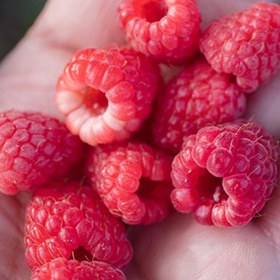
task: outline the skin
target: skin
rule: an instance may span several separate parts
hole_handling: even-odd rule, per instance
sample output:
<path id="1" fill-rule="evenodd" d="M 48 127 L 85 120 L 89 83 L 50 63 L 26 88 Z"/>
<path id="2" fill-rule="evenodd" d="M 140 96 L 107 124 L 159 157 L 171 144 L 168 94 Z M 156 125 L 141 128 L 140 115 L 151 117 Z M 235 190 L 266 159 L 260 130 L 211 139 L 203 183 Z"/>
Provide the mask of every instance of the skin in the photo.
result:
<path id="1" fill-rule="evenodd" d="M 267 204 L 261 216 L 255 219 L 246 227 L 225 229 L 202 226 L 195 223 L 190 215 L 175 214 L 161 224 L 142 228 L 135 227 L 132 238 L 135 249 L 135 257 L 127 272 L 128 280 L 139 280 L 191 279 L 198 280 L 224 279 L 231 280 L 238 279 L 275 280 L 280 278 L 280 219 L 279 188 L 277 187 L 271 199 Z M 54 100 L 56 78 L 61 72 L 68 59 L 76 49 L 91 47 L 100 47 L 112 42 L 120 44 L 124 42 L 123 36 L 118 28 L 116 10 L 119 1 L 115 0 L 68 0 L 65 7 L 65 0 L 50 0 L 33 26 L 22 40 L 0 65 L 0 112 L 12 108 L 27 110 L 39 110 L 44 113 L 63 119 L 56 107 Z M 14 197 L 0 195 L 0 279 L 22 280 L 30 278 L 30 271 L 24 262 L 23 239 L 23 226 L 24 209 L 30 195 L 22 193 Z M 280 103 L 280 72 L 271 81 L 249 97 L 248 117 L 253 117 L 264 125 L 276 138 L 280 137 L 279 107 Z M 227 1 L 219 0 L 206 1 L 198 0 L 203 19 L 203 28 L 213 19 L 249 6 L 258 1 L 252 0 L 231 0 Z"/>

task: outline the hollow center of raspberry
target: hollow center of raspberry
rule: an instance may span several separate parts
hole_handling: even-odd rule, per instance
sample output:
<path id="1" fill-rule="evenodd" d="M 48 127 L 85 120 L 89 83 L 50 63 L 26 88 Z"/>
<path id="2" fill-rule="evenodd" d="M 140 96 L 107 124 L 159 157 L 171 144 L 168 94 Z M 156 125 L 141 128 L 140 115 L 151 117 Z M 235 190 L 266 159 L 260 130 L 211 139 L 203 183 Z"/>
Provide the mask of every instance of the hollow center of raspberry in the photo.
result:
<path id="1" fill-rule="evenodd" d="M 83 92 L 84 100 L 84 105 L 93 113 L 91 114 L 98 115 L 103 114 L 106 109 L 107 109 L 108 105 L 108 101 L 104 93 L 98 90 L 91 88 L 85 88 Z"/>
<path id="2" fill-rule="evenodd" d="M 79 262 L 84 261 L 92 261 L 93 257 L 92 256 L 84 247 L 81 246 L 79 247 L 74 251 L 73 251 L 71 260 L 72 259 L 79 261 Z"/>
<path id="3" fill-rule="evenodd" d="M 216 177 L 209 173 L 206 169 L 202 169 L 199 175 L 199 180 L 197 185 L 201 199 L 208 199 L 212 200 L 217 203 L 219 203 L 225 200 L 227 200 L 228 196 L 225 192 L 222 185 L 222 178 L 220 178 Z"/>
<path id="4" fill-rule="evenodd" d="M 151 195 L 151 191 L 153 187 L 152 186 L 154 182 L 153 182 L 147 178 L 142 177 L 140 180 L 140 182 L 139 187 L 137 191 L 137 195 L 139 196 L 141 200 L 145 200 Z"/>
<path id="5" fill-rule="evenodd" d="M 163 182 L 153 181 L 147 178 L 142 177 L 140 180 L 140 184 L 138 190 L 137 189 L 137 194 L 140 198 L 140 199 L 144 201 L 152 198 L 154 194 L 157 194 L 158 189 L 162 187 L 163 190 L 167 189 L 165 188 L 166 182 Z"/>
<path id="6" fill-rule="evenodd" d="M 166 5 L 164 0 L 152 0 L 154 1 L 148 0 L 136 1 L 136 2 L 136 10 L 138 10 L 140 15 L 145 18 L 148 22 L 156 22 L 158 21 L 165 16 L 166 16 L 168 9 L 167 5 Z"/>

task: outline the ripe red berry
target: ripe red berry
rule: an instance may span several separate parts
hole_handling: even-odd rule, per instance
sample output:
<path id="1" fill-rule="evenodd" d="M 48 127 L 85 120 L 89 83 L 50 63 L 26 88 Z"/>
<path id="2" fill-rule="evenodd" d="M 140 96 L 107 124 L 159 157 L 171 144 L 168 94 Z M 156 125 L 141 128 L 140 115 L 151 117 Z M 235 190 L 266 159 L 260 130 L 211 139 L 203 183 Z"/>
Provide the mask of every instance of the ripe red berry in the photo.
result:
<path id="1" fill-rule="evenodd" d="M 54 118 L 42 115 L 41 113 L 31 112 L 24 112 L 12 110 L 0 113 L 0 191 L 6 194 L 12 195 L 21 190 L 30 190 L 43 184 L 55 177 L 63 176 L 68 171 L 69 167 L 80 159 L 82 150 L 82 144 L 78 137 L 72 135 L 65 126 L 65 125 Z"/>
<path id="2" fill-rule="evenodd" d="M 246 224 L 263 208 L 275 185 L 278 174 L 278 168 L 279 148 L 275 140 L 258 124 L 251 121 L 238 121 L 234 123 L 229 123 L 218 126 L 212 126 L 203 128 L 198 131 L 196 135 L 189 136 L 184 143 L 181 151 L 175 158 L 172 164 L 172 170 L 171 175 L 173 184 L 176 188 L 172 191 L 171 199 L 174 206 L 178 211 L 184 213 L 193 212 L 196 220 L 203 224 L 213 224 L 219 226 L 240 226 Z"/>
<path id="3" fill-rule="evenodd" d="M 87 143 L 93 146 L 102 143 L 109 143 L 115 141 L 120 141 L 128 138 L 132 132 L 137 131 L 140 127 L 142 123 L 150 114 L 152 103 L 161 83 L 161 78 L 158 66 L 154 64 L 151 60 L 136 52 L 127 48 L 109 47 L 105 49 L 85 49 L 75 54 L 71 60 L 66 66 L 63 73 L 58 80 L 56 99 L 59 110 L 66 116 L 66 125 L 73 134 L 78 134 L 83 142 Z"/>
<path id="4" fill-rule="evenodd" d="M 170 204 L 169 198 L 171 189 L 170 173 L 171 167 L 171 157 L 142 143 L 126 143 L 128 144 L 100 146 L 94 148 L 89 156 L 87 167 L 87 172 L 89 178 L 111 213 L 121 218 L 125 223 L 132 224 L 149 224 L 161 221 L 168 215 Z"/>
<path id="5" fill-rule="evenodd" d="M 279 70 L 280 64 L 280 8 L 279 4 L 268 3 L 260 2 L 243 11 L 238 12 L 232 15 L 226 16 L 212 22 L 202 36 L 200 43 L 200 50 L 214 69 L 219 72 L 231 73 L 236 76 L 237 83 L 244 91 L 251 92 L 257 89 L 259 85 L 269 80 L 271 76 Z"/>
<path id="6" fill-rule="evenodd" d="M 182 63 L 193 56 L 197 49 L 199 38 L 201 17 L 195 0 L 155 0 L 122 0 L 119 7 L 119 15 L 122 28 L 125 29 L 126 39 L 134 49 L 161 62 L 174 63 Z"/>
<path id="7" fill-rule="evenodd" d="M 203 127 L 233 121 L 239 117 L 245 112 L 246 106 L 246 102 L 245 95 L 237 85 L 231 81 L 231 75 L 223 73 L 217 73 L 204 59 L 198 59 L 184 69 L 168 83 L 165 92 L 159 97 L 155 111 L 154 116 L 151 121 L 152 125 L 153 141 L 160 147 L 173 153 L 179 153 L 185 136 L 193 134 Z"/>
<path id="8" fill-rule="evenodd" d="M 110 265 L 106 263 L 102 262 L 94 261 L 91 262 L 85 261 L 80 262 L 76 260 L 68 260 L 64 258 L 57 258 L 47 263 L 40 267 L 35 269 L 32 273 L 31 280 L 68 280 L 72 279 L 79 280 L 110 280 L 108 279 L 117 280 L 126 280 L 126 278 L 122 271 L 116 268 L 114 268 Z"/>
<path id="9" fill-rule="evenodd" d="M 75 183 L 54 183 L 50 186 L 36 191 L 26 211 L 26 219 L 25 234 L 26 258 L 28 265 L 33 268 L 38 267 L 56 258 L 61 257 L 68 259 L 72 258 L 80 260 L 94 260 L 103 261 L 116 266 L 121 267 L 127 264 L 132 259 L 132 248 L 130 243 L 127 238 L 125 228 L 123 224 L 110 214 L 97 194 L 90 187 L 82 187 Z"/>

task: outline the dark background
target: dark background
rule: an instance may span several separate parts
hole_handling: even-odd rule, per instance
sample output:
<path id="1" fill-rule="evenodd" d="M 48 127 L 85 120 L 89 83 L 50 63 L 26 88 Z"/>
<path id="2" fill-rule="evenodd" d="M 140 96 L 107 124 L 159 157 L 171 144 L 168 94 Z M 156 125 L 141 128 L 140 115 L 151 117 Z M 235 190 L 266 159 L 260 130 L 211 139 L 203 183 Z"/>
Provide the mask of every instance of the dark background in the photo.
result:
<path id="1" fill-rule="evenodd" d="M 46 0 L 0 0 L 0 60 L 11 50 L 20 39 L 24 35 L 26 31 L 32 24 L 39 13 L 45 4 Z"/>

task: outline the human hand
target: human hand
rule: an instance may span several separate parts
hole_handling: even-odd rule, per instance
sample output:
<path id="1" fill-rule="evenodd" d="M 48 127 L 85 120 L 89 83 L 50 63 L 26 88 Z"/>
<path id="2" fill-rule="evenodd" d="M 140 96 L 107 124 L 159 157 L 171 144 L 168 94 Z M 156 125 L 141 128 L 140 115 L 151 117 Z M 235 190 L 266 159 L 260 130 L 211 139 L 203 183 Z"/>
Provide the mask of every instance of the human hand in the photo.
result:
<path id="1" fill-rule="evenodd" d="M 136 227 L 132 237 L 135 250 L 135 257 L 127 272 L 128 279 L 136 280 L 195 279 L 278 279 L 280 274 L 280 241 L 278 232 L 280 219 L 278 200 L 280 195 L 278 188 L 274 193 L 271 201 L 267 204 L 261 217 L 255 219 L 247 226 L 240 228 L 223 229 L 198 225 L 189 215 L 175 214 L 161 224 L 143 228 L 138 232 Z M 65 7 L 65 1 L 59 0 L 50 0 L 35 24 L 16 48 L 3 62 L 0 69 L 0 112 L 13 108 L 25 110 L 35 110 L 63 119 L 56 107 L 54 99 L 56 80 L 68 59 L 75 50 L 88 47 L 100 47 L 110 43 L 119 43 L 124 42 L 123 36 L 119 30 L 117 22 L 116 9 L 119 1 L 111 0 L 86 0 L 82 1 L 68 0 Z M 0 278 L 4 280 L 9 279 L 28 279 L 30 271 L 25 263 L 22 243 L 23 239 L 23 226 L 24 208 L 28 198 L 28 194 L 21 194 L 15 197 L 0 196 L 0 237 L 1 259 Z M 248 114 L 258 120 L 279 139 L 280 133 L 280 125 L 278 121 L 278 109 L 280 102 L 280 97 L 276 95 L 280 88 L 280 73 L 269 83 L 250 96 Z M 221 1 L 223 0 L 205 1 L 198 1 L 202 15 L 204 28 L 212 19 L 220 16 L 246 7 L 256 2 L 255 0 Z"/>

